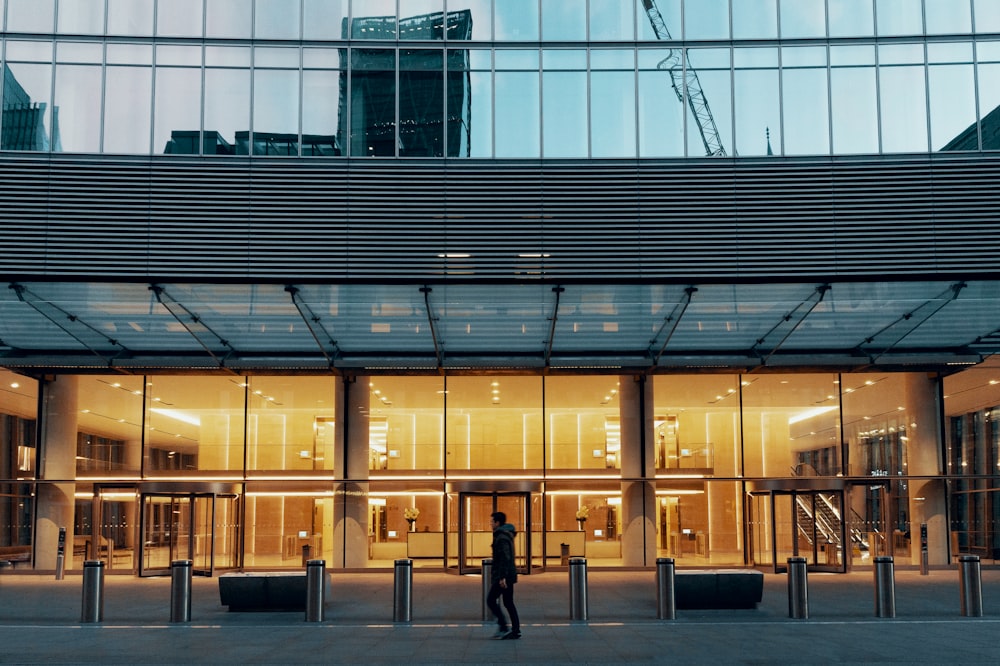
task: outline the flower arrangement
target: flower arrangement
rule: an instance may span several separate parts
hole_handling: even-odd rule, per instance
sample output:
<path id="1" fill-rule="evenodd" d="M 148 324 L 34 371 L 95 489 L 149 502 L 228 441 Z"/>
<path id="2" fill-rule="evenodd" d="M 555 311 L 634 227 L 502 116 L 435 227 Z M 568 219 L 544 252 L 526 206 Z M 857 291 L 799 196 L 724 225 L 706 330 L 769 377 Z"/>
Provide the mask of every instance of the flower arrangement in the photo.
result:
<path id="1" fill-rule="evenodd" d="M 589 507 L 585 505 L 580 507 L 576 513 L 576 520 L 580 523 L 581 529 L 584 522 L 588 519 L 589 515 Z"/>
<path id="2" fill-rule="evenodd" d="M 414 524 L 420 513 L 419 509 L 415 507 L 405 508 L 403 514 L 405 519 L 408 523 L 412 532 Z"/>

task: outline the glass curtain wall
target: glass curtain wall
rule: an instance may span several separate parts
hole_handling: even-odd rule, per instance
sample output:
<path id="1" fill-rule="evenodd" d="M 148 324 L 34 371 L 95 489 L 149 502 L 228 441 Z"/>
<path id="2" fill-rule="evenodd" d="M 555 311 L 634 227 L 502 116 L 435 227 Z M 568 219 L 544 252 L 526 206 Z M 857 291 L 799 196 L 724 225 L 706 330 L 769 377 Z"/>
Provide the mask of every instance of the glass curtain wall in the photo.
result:
<path id="1" fill-rule="evenodd" d="M 652 18 L 643 3 L 571 2 L 564 0 L 481 0 L 380 2 L 240 0 L 155 2 L 124 3 L 120 0 L 66 2 L 11 0 L 7 3 L 0 150 L 86 153 L 308 156 L 540 158 L 556 159 L 857 154 L 997 150 L 1000 42 L 988 28 L 1000 22 L 1000 10 L 980 0 L 699 0 L 658 0 Z"/>

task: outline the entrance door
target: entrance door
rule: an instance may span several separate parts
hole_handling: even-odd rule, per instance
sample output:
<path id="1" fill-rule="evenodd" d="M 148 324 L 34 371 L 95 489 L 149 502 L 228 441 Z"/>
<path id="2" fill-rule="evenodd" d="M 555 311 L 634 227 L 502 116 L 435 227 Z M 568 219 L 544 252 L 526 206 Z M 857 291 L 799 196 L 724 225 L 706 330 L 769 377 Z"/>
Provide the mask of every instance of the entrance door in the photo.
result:
<path id="1" fill-rule="evenodd" d="M 482 559 L 492 557 L 492 534 L 490 519 L 492 513 L 498 511 L 505 512 L 508 522 L 516 526 L 517 532 L 515 539 L 515 559 L 519 573 L 530 574 L 531 532 L 531 494 L 527 492 L 460 492 L 458 511 L 458 566 L 460 574 L 481 574 Z"/>
<path id="2" fill-rule="evenodd" d="M 806 557 L 808 570 L 835 572 L 846 572 L 845 544 L 850 544 L 846 539 L 844 515 L 844 495 L 842 490 L 791 490 L 751 493 L 749 504 L 749 521 L 751 560 L 754 565 L 772 567 L 775 573 L 787 572 L 787 560 L 791 557 Z"/>
<path id="3" fill-rule="evenodd" d="M 137 492 L 134 486 L 95 486 L 92 530 L 81 545 L 87 559 L 102 559 L 109 570 L 114 569 L 134 570 L 136 565 L 135 554 L 135 541 L 137 537 Z M 77 546 L 78 537 L 74 537 L 74 550 Z"/>
<path id="4" fill-rule="evenodd" d="M 212 576 L 216 568 L 234 568 L 238 566 L 236 534 L 237 526 L 237 496 L 208 493 L 148 493 L 142 495 L 142 553 L 139 570 L 140 577 L 168 574 L 173 560 L 191 559 L 193 575 Z"/>

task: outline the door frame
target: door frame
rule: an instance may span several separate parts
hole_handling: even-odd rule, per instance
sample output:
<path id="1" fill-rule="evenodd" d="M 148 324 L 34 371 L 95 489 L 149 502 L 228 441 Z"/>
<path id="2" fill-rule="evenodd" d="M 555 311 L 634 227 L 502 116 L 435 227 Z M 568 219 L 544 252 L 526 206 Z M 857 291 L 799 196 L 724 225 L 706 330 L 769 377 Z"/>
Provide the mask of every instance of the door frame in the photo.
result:
<path id="1" fill-rule="evenodd" d="M 465 534 L 465 499 L 471 496 L 484 496 L 493 498 L 493 511 L 497 510 L 497 500 L 501 497 L 519 496 L 523 498 L 524 513 L 523 524 L 517 526 L 518 533 L 524 534 L 523 565 L 517 567 L 520 574 L 528 575 L 532 572 L 534 559 L 532 547 L 533 531 L 536 527 L 540 529 L 543 546 L 545 529 L 544 510 L 541 514 L 542 525 L 534 526 L 532 522 L 533 497 L 543 498 L 542 483 L 529 481 L 479 480 L 450 482 L 446 484 L 446 496 L 453 496 L 457 498 L 456 534 L 457 540 L 457 566 L 451 570 L 456 571 L 461 575 L 481 573 L 481 565 L 466 565 Z M 447 569 L 448 559 L 453 555 L 447 551 L 449 538 L 446 528 L 446 544 L 445 563 Z"/>

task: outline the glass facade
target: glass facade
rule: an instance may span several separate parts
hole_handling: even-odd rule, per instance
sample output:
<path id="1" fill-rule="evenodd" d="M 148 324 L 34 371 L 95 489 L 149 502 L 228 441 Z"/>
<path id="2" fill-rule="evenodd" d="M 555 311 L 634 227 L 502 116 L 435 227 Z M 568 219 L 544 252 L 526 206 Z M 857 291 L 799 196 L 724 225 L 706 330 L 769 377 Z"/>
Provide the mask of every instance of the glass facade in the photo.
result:
<path id="1" fill-rule="evenodd" d="M 659 375 L 647 380 L 607 375 L 548 377 L 525 375 L 374 376 L 347 380 L 328 376 L 81 376 L 41 382 L 3 371 L 0 401 L 3 547 L 32 547 L 34 517 L 60 491 L 75 499 L 67 517 L 75 547 L 72 568 L 91 555 L 107 559 L 111 566 L 148 575 L 161 573 L 188 546 L 176 534 L 189 535 L 191 552 L 207 569 L 301 566 L 302 549 L 335 562 L 339 551 L 353 551 L 352 566 L 381 568 L 404 556 L 425 567 L 469 568 L 489 552 L 485 517 L 497 506 L 507 506 L 530 525 L 530 552 L 523 565 L 539 568 L 558 564 L 563 542 L 598 566 L 651 565 L 629 535 L 634 519 L 652 525 L 654 555 L 675 557 L 679 566 L 779 566 L 794 540 L 815 566 L 835 571 L 870 563 L 873 555 L 891 553 L 903 561 L 918 554 L 913 535 L 926 477 L 920 459 L 936 458 L 938 383 L 910 374 Z M 999 431 L 993 407 L 948 415 L 948 477 L 951 481 L 953 554 L 972 551 L 996 559 L 995 472 Z M 337 517 L 353 505 L 367 534 L 354 544 Z M 38 422 L 51 432 L 74 429 L 75 441 L 38 444 Z M 945 406 L 953 399 L 947 391 L 989 371 L 977 368 L 944 380 Z M 996 378 L 977 391 L 976 400 L 991 406 L 1000 400 Z M 636 500 L 636 484 L 649 496 Z"/>
<path id="2" fill-rule="evenodd" d="M 338 0 L 190 0 L 167 2 L 7 0 L 5 7 L 4 78 L 0 150 L 87 153 L 357 157 L 602 158 L 864 154 L 996 150 L 1000 83 L 1000 10 L 984 0 L 661 0 L 657 3 L 553 0 L 356 1 Z"/>

